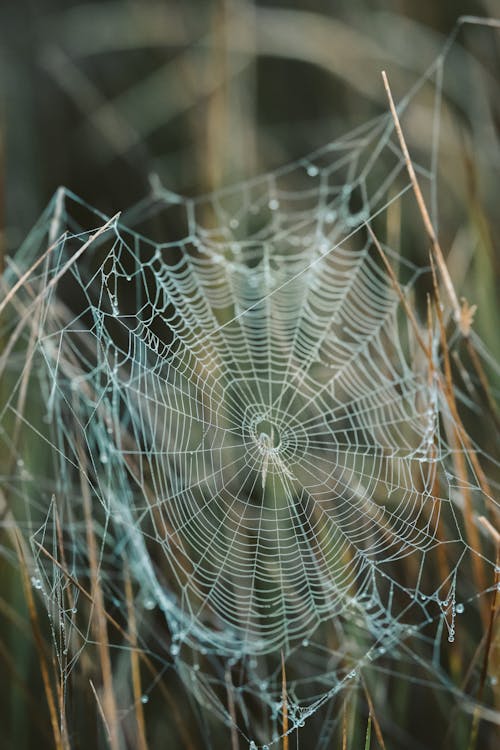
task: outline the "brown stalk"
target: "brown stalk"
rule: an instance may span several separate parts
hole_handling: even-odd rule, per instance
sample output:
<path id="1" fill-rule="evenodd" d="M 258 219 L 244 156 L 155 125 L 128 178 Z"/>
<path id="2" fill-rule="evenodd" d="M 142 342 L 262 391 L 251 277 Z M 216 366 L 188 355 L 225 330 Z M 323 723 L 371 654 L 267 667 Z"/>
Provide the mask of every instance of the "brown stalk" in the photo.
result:
<path id="1" fill-rule="evenodd" d="M 92 691 L 94 695 L 98 709 L 100 715 L 105 729 L 109 744 L 112 746 L 114 741 L 107 719 L 105 711 L 103 707 L 98 693 L 91 679 L 89 679 L 89 683 Z"/>
<path id="2" fill-rule="evenodd" d="M 283 742 L 283 750 L 289 750 L 289 738 L 288 733 L 289 729 L 287 695 L 287 685 L 285 663 L 283 651 L 281 653 L 281 667 L 282 689 L 282 720 Z"/>
<path id="3" fill-rule="evenodd" d="M 500 534 L 484 516 L 480 516 L 479 521 L 490 535 L 495 543 L 496 551 L 496 561 L 493 593 L 491 600 L 489 618 L 484 649 L 484 654 L 477 696 L 477 705 L 482 702 L 488 671 L 488 666 L 493 639 L 498 605 L 498 594 L 500 582 Z M 469 750 L 473 750 L 476 746 L 480 719 L 480 714 L 477 706 L 474 712 L 470 738 L 469 743 Z"/>
<path id="4" fill-rule="evenodd" d="M 129 637 L 132 648 L 130 651 L 132 682 L 136 720 L 137 724 L 137 750 L 148 750 L 148 746 L 146 736 L 146 730 L 142 700 L 142 689 L 138 651 L 136 621 L 133 596 L 132 584 L 128 567 L 129 566 L 125 565 L 125 591 L 127 607 Z"/>
<path id="5" fill-rule="evenodd" d="M 238 736 L 236 726 L 237 728 L 237 721 L 233 690 L 233 686 L 230 669 L 227 669 L 225 677 L 229 712 L 231 719 L 231 746 L 232 750 L 238 750 L 239 746 Z"/>
<path id="6" fill-rule="evenodd" d="M 411 324 L 415 334 L 417 341 L 430 362 L 431 359 L 431 348 L 423 340 L 415 316 L 402 291 L 400 285 L 390 264 L 377 238 L 370 225 L 368 223 L 366 227 L 375 246 L 380 255 L 389 276 L 391 283 L 401 302 L 406 315 Z"/>
<path id="7" fill-rule="evenodd" d="M 60 680 L 55 682 L 55 687 L 58 701 L 61 730 L 61 734 L 64 740 L 64 744 L 69 748 L 68 729 L 65 708 L 65 693 L 63 675 L 61 671 Z M 57 666 L 54 655 L 52 659 L 54 672 L 57 673 Z"/>
<path id="8" fill-rule="evenodd" d="M 433 327 L 432 316 L 432 310 L 429 298 L 428 299 L 427 311 L 428 343 L 425 343 L 422 336 L 416 319 L 412 309 L 406 299 L 392 267 L 378 239 L 369 224 L 367 228 L 373 243 L 380 255 L 388 274 L 393 288 L 396 292 L 400 300 L 408 320 L 410 321 L 416 340 L 426 357 L 428 364 L 428 378 L 429 384 L 431 384 L 435 373 L 435 368 L 432 355 L 432 331 Z M 440 507 L 441 503 L 439 489 L 439 482 L 437 474 L 435 472 L 432 490 L 432 495 L 438 506 L 437 512 L 438 518 L 437 530 L 438 538 L 443 539 L 442 526 Z M 447 580 L 448 574 L 445 551 L 443 546 L 439 545 L 437 549 L 438 560 L 443 581 Z M 435 446 L 433 446 L 433 452 L 435 452 Z"/>
<path id="9" fill-rule="evenodd" d="M 441 347 L 443 356 L 444 380 L 440 378 L 442 391 L 453 418 L 452 439 L 457 449 L 452 453 L 456 471 L 462 482 L 462 495 L 464 503 L 464 521 L 467 540 L 473 551 L 477 553 L 481 548 L 481 539 L 473 515 L 472 500 L 467 478 L 467 469 L 464 455 L 459 449 L 461 442 L 470 457 L 473 450 L 458 412 L 453 387 L 451 366 L 448 346 L 447 342 L 438 286 L 434 263 L 430 255 L 435 298 L 435 306 L 440 333 Z M 486 575 L 482 559 L 476 554 L 472 557 L 473 573 L 478 591 L 484 591 L 486 587 Z M 481 609 L 483 623 L 487 623 L 487 612 L 484 603 Z"/>
<path id="10" fill-rule="evenodd" d="M 366 697 L 369 709 L 369 716 L 371 717 L 373 724 L 378 743 L 382 750 L 386 750 L 386 746 L 383 737 L 380 725 L 377 718 L 374 707 L 373 702 L 366 683 L 362 676 L 361 680 L 363 687 L 364 692 Z"/>
<path id="11" fill-rule="evenodd" d="M 88 248 L 94 241 L 116 223 L 120 215 L 118 212 L 114 217 L 111 218 L 93 234 L 89 238 L 73 255 L 61 268 L 33 301 L 28 308 L 26 315 L 27 316 L 31 307 L 43 298 L 50 289 L 55 286 L 62 277 L 76 261 Z M 42 263 L 55 248 L 59 246 L 60 240 L 49 246 L 49 247 L 21 277 L 8 292 L 5 298 L 0 304 L 0 314 L 38 266 Z"/>
<path id="12" fill-rule="evenodd" d="M 33 353 L 35 348 L 37 333 L 37 329 L 40 317 L 41 307 L 38 305 L 36 311 L 32 318 L 30 336 L 26 353 L 26 367 L 23 368 L 17 401 L 17 411 L 22 414 L 24 411 L 28 390 L 29 379 L 33 363 Z M 13 429 L 12 440 L 12 468 L 14 464 L 20 436 L 21 422 L 18 416 L 16 418 Z"/>
<path id="13" fill-rule="evenodd" d="M 427 317 L 429 357 L 428 356 L 429 368 L 429 387 L 435 377 L 435 368 L 432 356 L 432 344 L 434 323 L 433 322 L 431 297 L 427 294 Z M 438 511 L 437 534 L 440 541 L 445 539 L 442 526 L 441 507 L 440 484 L 438 474 L 439 473 L 435 472 L 432 490 L 432 495 L 438 506 Z M 441 581 L 447 581 L 449 572 L 446 557 L 446 545 L 440 543 L 437 547 L 438 564 L 440 569 Z M 434 455 L 436 451 L 435 442 L 432 445 Z"/>
<path id="14" fill-rule="evenodd" d="M 178 715 L 176 709 L 178 706 L 171 696 L 163 683 L 159 680 L 158 687 L 177 720 L 177 726 L 185 748 L 189 748 L 197 746 L 192 739 L 185 722 Z M 92 596 L 69 571 L 64 568 L 63 566 L 45 547 L 35 540 L 34 543 L 40 550 L 65 576 L 80 592 L 93 607 L 94 601 Z M 131 645 L 130 636 L 115 619 L 111 614 L 110 615 L 105 609 L 103 613 L 106 619 L 121 636 Z M 140 649 L 138 653 L 140 659 L 146 666 L 155 681 L 158 679 L 158 673 L 149 657 Z"/>
<path id="15" fill-rule="evenodd" d="M 457 443 L 462 443 L 475 470 L 481 487 L 487 496 L 490 496 L 488 484 L 460 418 L 453 391 L 450 361 L 442 312 L 439 297 L 439 291 L 435 272 L 434 259 L 438 268 L 453 309 L 456 322 L 465 338 L 469 336 L 474 310 L 465 301 L 461 307 L 452 283 L 443 254 L 428 212 L 408 150 L 385 70 L 382 75 L 396 131 L 422 219 L 431 243 L 431 262 L 437 314 L 439 323 L 444 363 L 444 384 L 443 391 L 454 420 L 455 436 Z M 479 551 L 481 547 L 480 537 L 473 519 L 470 492 L 467 488 L 467 473 L 464 456 L 458 450 L 454 455 L 457 472 L 463 482 L 464 516 L 467 538 L 473 550 Z M 474 555 L 473 562 L 476 583 L 482 591 L 486 588 L 486 579 L 483 562 Z"/>
<path id="16" fill-rule="evenodd" d="M 63 564 L 66 569 L 68 568 L 64 546 L 63 540 L 62 531 L 58 510 L 55 500 L 55 495 L 53 496 L 54 510 L 54 515 L 55 521 L 57 542 L 60 556 Z M 70 588 L 68 590 L 68 601 L 70 609 L 73 609 L 75 605 L 73 594 Z"/>
<path id="17" fill-rule="evenodd" d="M 401 127 L 385 70 L 382 75 L 395 127 L 417 202 L 426 230 L 431 241 L 432 252 L 430 256 L 432 268 L 434 259 L 442 277 L 443 282 L 451 302 L 454 313 L 455 320 L 465 338 L 469 337 L 473 318 L 476 307 L 468 304 L 465 299 L 460 305 L 449 274 L 440 245 L 433 227 L 415 172 Z M 464 428 L 455 406 L 454 411 L 456 415 L 458 428 L 465 443 L 467 452 L 472 463 L 482 490 L 488 496 L 492 496 L 487 481 Z M 434 279 L 434 289 L 438 289 L 433 269 Z M 440 325 L 444 328 L 441 315 Z"/>
<path id="18" fill-rule="evenodd" d="M 28 320 L 31 314 L 31 310 L 39 303 L 51 288 L 57 284 L 60 279 L 93 242 L 116 222 L 120 215 L 119 213 L 110 219 L 91 236 L 74 254 L 52 279 L 48 282 L 37 296 L 32 298 L 32 300 L 23 313 L 19 312 L 19 319 L 15 328 L 5 346 L 0 357 L 0 372 L 2 372 L 13 348 Z M 10 302 L 14 300 L 16 294 L 19 290 L 27 281 L 29 277 L 33 272 L 50 254 L 55 248 L 59 246 L 59 240 L 51 245 L 19 279 L 14 286 L 10 288 L 0 305 L 0 315 Z"/>
<path id="19" fill-rule="evenodd" d="M 109 733 L 109 739 L 111 750 L 120 750 L 121 743 L 120 739 L 121 735 L 118 717 L 118 712 L 113 685 L 112 669 L 107 626 L 103 594 L 99 579 L 99 572 L 100 566 L 96 541 L 93 528 L 92 509 L 92 503 L 88 485 L 82 474 L 80 483 L 85 521 L 87 546 L 89 562 L 92 598 L 94 615 L 94 629 L 98 644 L 103 688 L 103 701 L 102 710 L 106 719 L 106 726 Z M 77 449 L 81 466 L 85 466 L 85 457 L 81 441 L 78 441 Z"/>
<path id="20" fill-rule="evenodd" d="M 13 533 L 20 566 L 23 586 L 35 643 L 39 659 L 41 674 L 45 692 L 56 750 L 69 750 L 69 746 L 66 738 L 63 739 L 57 716 L 56 704 L 51 683 L 48 663 L 44 648 L 44 643 L 38 619 L 36 608 L 30 583 L 27 564 L 22 544 L 22 539 L 17 527 Z"/>
<path id="21" fill-rule="evenodd" d="M 59 667 L 60 678 L 56 683 L 56 688 L 59 707 L 59 713 L 62 733 L 65 738 L 69 737 L 68 732 L 67 720 L 65 708 L 65 699 L 66 693 L 65 689 L 63 668 Z M 62 535 L 62 531 L 59 519 L 58 511 L 54 495 L 52 499 L 56 529 L 56 534 L 59 553 L 64 564 L 66 565 L 66 561 Z M 67 596 L 70 609 L 73 610 L 75 604 L 71 589 L 68 588 Z M 66 632 L 64 632 L 63 636 L 65 643 L 65 647 L 67 650 Z M 54 663 L 54 672 L 57 673 L 57 665 Z M 61 589 L 61 601 L 65 595 Z"/>
<path id="22" fill-rule="evenodd" d="M 65 576 L 80 592 L 93 607 L 94 601 L 92 595 L 81 585 L 77 579 L 72 576 L 69 572 L 45 547 L 35 540 L 34 543 L 39 549 Z M 105 610 L 105 616 L 107 620 L 117 631 L 122 636 L 130 643 L 130 635 L 126 633 L 118 622 Z M 156 672 L 154 671 L 151 673 L 156 677 Z M 149 661 L 145 655 L 144 660 Z"/>
<path id="23" fill-rule="evenodd" d="M 343 703 L 342 718 L 342 750 L 347 750 L 347 699 L 345 699 Z"/>
<path id="24" fill-rule="evenodd" d="M 17 281 L 9 290 L 4 299 L 0 304 L 0 315 L 5 308 L 27 281 L 31 275 L 46 259 L 60 243 L 60 239 L 49 246 L 44 252 Z"/>
<path id="25" fill-rule="evenodd" d="M 456 322 L 462 329 L 462 311 L 437 237 L 424 200 L 402 130 L 399 118 L 387 77 L 386 72 L 382 70 L 382 76 L 389 103 L 391 113 L 402 152 L 424 226 L 431 242 L 432 252 L 439 270 L 453 309 Z"/>

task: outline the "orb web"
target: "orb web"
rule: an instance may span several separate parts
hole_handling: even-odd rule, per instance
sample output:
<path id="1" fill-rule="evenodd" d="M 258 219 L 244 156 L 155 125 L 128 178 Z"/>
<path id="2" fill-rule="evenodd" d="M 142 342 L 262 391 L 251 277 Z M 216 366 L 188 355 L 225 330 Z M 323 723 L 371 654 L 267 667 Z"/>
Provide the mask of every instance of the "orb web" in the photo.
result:
<path id="1" fill-rule="evenodd" d="M 234 720 L 219 693 L 230 677 L 244 728 L 248 701 L 258 696 L 268 710 L 269 722 L 256 741 L 276 742 L 281 730 L 280 658 L 285 660 L 288 677 L 288 714 L 293 729 L 388 651 L 402 664 L 415 657 L 412 643 L 425 644 L 438 681 L 440 639 L 454 640 L 457 616 L 465 606 L 456 592 L 472 569 L 485 588 L 492 579 L 493 563 L 476 550 L 462 515 L 472 495 L 478 512 L 490 513 L 493 500 L 485 495 L 443 387 L 439 328 L 435 322 L 427 332 L 430 356 L 423 356 L 400 299 L 412 300 L 428 269 L 415 266 L 382 243 L 402 282 L 395 286 L 366 227 L 382 228 L 392 205 L 409 200 L 411 187 L 391 117 L 385 114 L 343 138 L 278 171 L 198 199 L 179 198 L 156 182 L 151 196 L 126 214 L 110 219 L 62 188 L 3 278 L 16 302 L 9 362 L 13 386 L 2 412 L 3 438 L 11 448 L 8 425 L 16 417 L 49 446 L 55 476 L 48 513 L 40 518 L 35 471 L 19 470 L 15 493 L 29 499 L 36 586 L 46 593 L 61 670 L 69 676 L 81 651 L 68 655 L 69 635 L 62 636 L 57 622 L 77 633 L 81 649 L 92 639 L 89 623 L 76 623 L 75 581 L 89 574 L 81 495 L 90 496 L 96 521 L 103 589 L 110 602 L 124 601 L 115 577 L 119 559 L 126 558 L 143 609 L 161 612 L 169 633 L 157 639 L 194 695 L 228 722 Z M 159 241 L 140 227 L 151 217 L 174 213 L 179 239 Z M 41 395 L 36 412 L 21 412 L 25 380 Z M 423 185 L 433 189 L 436 176 L 426 163 L 414 163 Z M 12 352 L 24 336 L 29 356 L 21 366 Z M 63 514 L 64 542 L 59 540 L 57 514 Z"/>

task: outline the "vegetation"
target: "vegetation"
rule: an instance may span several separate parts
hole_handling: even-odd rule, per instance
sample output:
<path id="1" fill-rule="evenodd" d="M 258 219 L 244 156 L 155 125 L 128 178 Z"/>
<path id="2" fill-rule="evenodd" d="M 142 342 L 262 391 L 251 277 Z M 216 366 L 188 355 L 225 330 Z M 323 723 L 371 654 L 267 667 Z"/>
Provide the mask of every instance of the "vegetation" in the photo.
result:
<path id="1" fill-rule="evenodd" d="M 123 0 L 86 3 L 24 0 L 1 6 L 4 117 L 3 146 L 5 182 L 0 311 L 0 746 L 6 750 L 40 748 L 243 748 L 267 731 L 269 708 L 256 689 L 237 690 L 246 678 L 205 653 L 202 662 L 217 701 L 204 699 L 174 656 L 175 634 L 137 575 L 136 547 L 126 545 L 116 514 L 94 502 L 106 462 L 99 431 L 81 427 L 90 412 L 99 414 L 86 334 L 70 327 L 87 303 L 74 268 L 88 245 L 95 247 L 94 272 L 114 243 L 117 218 L 158 242 L 173 242 L 186 234 L 181 218 L 187 199 L 289 164 L 389 111 L 409 192 L 367 227 L 374 265 L 386 274 L 388 294 L 399 300 L 411 365 L 436 376 L 449 421 L 438 419 L 456 479 L 454 506 L 467 553 L 458 584 L 465 597 L 452 606 L 460 624 L 450 641 L 422 627 L 416 648 L 397 643 L 372 666 L 364 661 L 351 683 L 323 702 L 305 722 L 298 721 L 290 695 L 292 682 L 312 673 L 319 662 L 287 661 L 282 649 L 265 658 L 274 681 L 276 748 L 495 749 L 500 737 L 499 522 L 500 273 L 498 191 L 499 53 L 497 21 L 454 26 L 460 14 L 493 15 L 494 3 L 338 2 L 254 3 L 250 0 L 177 3 Z M 59 327 L 75 330 L 71 356 L 61 360 L 64 378 L 79 377 L 79 387 L 55 404 L 50 379 L 43 376 L 59 360 L 41 357 L 36 336 Z M 455 551 L 446 538 L 448 517 L 443 514 L 430 588 L 437 591 Z M 411 110 L 398 112 L 396 106 L 441 54 L 443 62 Z M 108 480 L 113 489 L 131 497 L 138 470 L 130 465 L 127 481 L 117 472 Z M 151 544 L 144 546 L 167 589 L 177 584 Z M 341 625 L 355 652 L 369 649 L 354 621 Z M 386 569 L 410 581 L 414 558 L 389 560 Z M 57 440 L 46 441 L 49 404 L 58 419 Z M 57 266 L 50 259 L 62 226 L 67 229 Z M 63 208 L 51 198 L 60 184 L 72 192 Z M 199 226 L 210 226 L 216 211 L 208 198 Z M 264 503 L 271 469 L 266 461 L 259 482 Z M 404 273 L 424 267 L 409 295 Z M 276 445 L 272 425 L 261 428 L 264 446 Z M 330 673 L 357 665 L 340 659 Z M 153 471 L 140 480 L 153 493 Z M 148 197 L 162 193 L 167 209 Z M 440 112 L 440 137 L 437 141 L 435 112 Z M 457 37 L 443 56 L 451 30 Z M 123 428 L 130 442 L 142 438 Z M 94 323 L 86 316 L 82 330 Z"/>

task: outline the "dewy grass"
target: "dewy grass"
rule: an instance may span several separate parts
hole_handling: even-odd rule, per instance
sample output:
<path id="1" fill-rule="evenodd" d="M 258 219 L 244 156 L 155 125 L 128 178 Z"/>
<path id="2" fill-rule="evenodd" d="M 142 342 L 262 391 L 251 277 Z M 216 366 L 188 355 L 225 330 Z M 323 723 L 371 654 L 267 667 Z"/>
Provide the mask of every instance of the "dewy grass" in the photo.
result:
<path id="1" fill-rule="evenodd" d="M 153 196 L 125 214 L 110 218 L 62 188 L 29 240 L 4 273 L 2 373 L 11 383 L 0 405 L 5 546 L 16 549 L 53 745 L 60 750 L 87 745 L 112 748 L 207 747 L 293 748 L 296 739 L 309 747 L 493 747 L 500 697 L 495 675 L 498 665 L 498 497 L 500 465 L 487 440 L 481 445 L 468 434 L 472 420 L 490 419 L 471 395 L 481 392 L 489 409 L 499 394 L 487 384 L 487 369 L 494 360 L 473 330 L 473 305 L 460 303 L 426 201 L 437 194 L 437 142 L 430 144 L 431 157 L 409 142 L 412 119 L 431 113 L 435 141 L 443 102 L 443 74 L 451 48 L 450 43 L 398 106 L 384 77 L 391 110 L 287 166 L 199 198 L 183 198 L 157 186 Z M 410 261 L 388 241 L 412 230 L 431 256 L 423 265 Z M 425 230 L 405 224 L 416 205 Z M 397 206 L 402 230 L 388 229 Z M 424 289 L 428 305 L 413 301 Z"/>

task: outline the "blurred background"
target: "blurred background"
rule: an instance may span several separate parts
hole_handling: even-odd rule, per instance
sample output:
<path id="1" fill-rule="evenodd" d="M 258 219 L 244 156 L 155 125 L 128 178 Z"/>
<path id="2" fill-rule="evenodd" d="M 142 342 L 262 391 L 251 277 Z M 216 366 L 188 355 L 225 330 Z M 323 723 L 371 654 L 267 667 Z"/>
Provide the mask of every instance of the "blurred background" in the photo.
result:
<path id="1" fill-rule="evenodd" d="M 151 175 L 157 175 L 168 189 L 184 195 L 197 195 L 279 166 L 337 138 L 374 115 L 388 110 L 380 74 L 386 68 L 397 100 L 405 94 L 437 56 L 460 15 L 500 16 L 499 0 L 460 1 L 408 0 L 283 0 L 276 2 L 240 0 L 165 2 L 158 0 L 101 0 L 83 3 L 70 0 L 7 0 L 0 5 L 0 62 L 1 90 L 0 153 L 2 177 L 3 250 L 10 254 L 20 243 L 59 185 L 64 185 L 101 211 L 114 215 L 148 194 Z M 463 26 L 445 69 L 444 98 L 450 97 L 450 120 L 445 120 L 440 155 L 447 187 L 442 192 L 444 246 L 450 248 L 472 202 L 481 206 L 490 225 L 498 221 L 495 181 L 500 160 L 495 130 L 500 118 L 498 91 L 498 31 L 476 26 Z M 431 139 L 432 123 L 423 118 L 407 123 L 405 132 L 425 148 Z M 490 251 L 478 265 L 477 271 L 491 287 L 493 255 Z M 492 321 L 479 309 L 480 329 L 492 345 Z M 467 278 L 466 263 L 458 263 L 459 278 Z M 451 189 L 454 202 L 445 204 Z"/>
<path id="2" fill-rule="evenodd" d="M 1 148 L 4 186 L 5 246 L 9 251 L 17 246 L 59 185 L 64 185 L 101 210 L 112 214 L 146 195 L 149 176 L 155 172 L 169 189 L 184 194 L 198 194 L 294 160 L 388 108 L 379 72 L 387 68 L 396 99 L 403 95 L 436 57 L 460 14 L 499 15 L 499 0 L 465 1 L 403 0 L 286 0 L 256 3 L 251 0 L 164 2 L 157 0 L 101 0 L 83 3 L 70 0 L 6 0 L 0 6 L 2 99 Z M 461 128 L 474 132 L 481 124 L 473 121 L 479 111 L 467 111 L 477 87 L 465 65 L 471 54 L 483 69 L 483 84 L 492 95 L 499 61 L 494 30 L 468 26 L 458 34 L 465 52 L 455 55 L 447 71 L 456 109 L 461 111 Z M 492 116 L 498 121 L 498 100 L 491 96 Z"/>
<path id="3" fill-rule="evenodd" d="M 461 14 L 500 18 L 500 1 L 443 0 L 272 0 L 190 0 L 183 2 L 152 0 L 97 0 L 83 3 L 70 0 L 3 0 L 0 6 L 0 215 L 2 256 L 12 256 L 60 184 L 66 186 L 88 203 L 111 216 L 146 196 L 156 175 L 169 190 L 185 196 L 198 195 L 293 161 L 388 109 L 380 73 L 386 68 L 396 100 L 407 93 L 439 53 Z M 498 326 L 500 269 L 498 191 L 500 103 L 499 90 L 500 51 L 498 30 L 471 25 L 463 26 L 446 65 L 443 86 L 444 109 L 440 147 L 440 235 L 458 291 L 478 306 L 476 329 L 498 360 L 500 353 Z M 0 675 L 0 707 L 0 748 L 51 747 L 49 724 L 43 713 L 31 727 L 29 718 L 42 694 L 37 656 L 32 648 L 22 592 L 8 562 L 0 561 Z M 406 131 L 423 151 L 430 143 L 432 124 L 423 116 L 405 124 Z M 414 261 L 425 256 L 426 244 L 419 229 L 404 249 Z M 421 725 L 414 747 L 441 747 L 441 742 Z"/>

